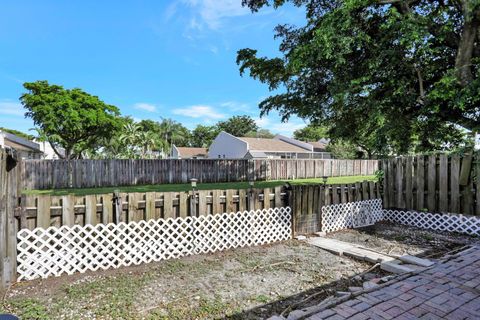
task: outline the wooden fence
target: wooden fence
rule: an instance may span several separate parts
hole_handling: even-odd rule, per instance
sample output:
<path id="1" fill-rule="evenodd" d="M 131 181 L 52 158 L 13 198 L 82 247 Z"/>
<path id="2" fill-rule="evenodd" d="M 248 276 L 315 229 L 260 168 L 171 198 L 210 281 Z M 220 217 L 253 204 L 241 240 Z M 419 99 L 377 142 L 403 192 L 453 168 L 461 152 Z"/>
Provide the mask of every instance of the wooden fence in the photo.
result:
<path id="1" fill-rule="evenodd" d="M 14 213 L 17 205 L 18 181 L 18 168 L 16 165 L 14 154 L 9 154 L 0 147 L 0 293 L 6 288 L 9 283 L 15 281 L 16 275 L 16 234 Z"/>
<path id="2" fill-rule="evenodd" d="M 205 215 L 217 213 L 264 209 L 285 206 L 287 198 L 282 186 L 270 189 L 212 190 L 195 192 L 195 202 L 193 202 L 193 191 L 187 192 L 164 192 L 104 194 L 81 196 L 68 195 L 64 196 L 36 195 L 21 196 L 22 210 L 17 211 L 17 228 L 24 228 L 33 229 L 37 227 L 47 228 L 51 226 L 72 225 L 76 224 L 83 225 L 87 224 L 127 222 L 162 218 L 166 219 L 170 218 Z"/>
<path id="3" fill-rule="evenodd" d="M 455 156 L 448 156 L 443 154 L 437 155 L 409 157 L 402 157 L 382 160 L 380 166 L 384 173 L 384 207 L 389 208 L 409 209 L 421 211 L 426 209 L 431 212 L 474 214 L 480 215 L 480 153 L 475 155 Z"/>
<path id="4" fill-rule="evenodd" d="M 83 225 L 87 224 L 127 222 L 162 218 L 195 216 L 219 213 L 273 208 L 291 205 L 294 219 L 295 232 L 308 233 L 319 231 L 321 227 L 321 207 L 324 205 L 371 199 L 380 198 L 379 184 L 372 182 L 360 183 L 345 185 L 305 185 L 259 189 L 221 190 L 195 191 L 195 202 L 193 202 L 193 192 L 158 192 L 136 193 L 105 194 L 81 196 L 68 195 L 64 196 L 34 195 L 22 196 L 21 200 L 22 208 L 16 211 L 18 229 L 26 228 L 31 229 L 38 227 L 47 228 L 51 226 L 72 225 L 76 224 Z"/>
<path id="5" fill-rule="evenodd" d="M 289 198 L 292 210 L 294 233 L 301 234 L 310 234 L 321 230 L 321 210 L 324 205 L 336 204 L 373 199 L 381 199 L 380 183 L 369 181 L 364 181 L 353 184 L 337 185 L 297 185 L 292 187 Z"/>
<path id="6" fill-rule="evenodd" d="M 176 160 L 170 159 L 167 160 L 24 160 L 21 165 L 23 188 L 28 189 L 89 188 L 96 187 L 177 183 L 186 183 L 192 178 L 198 179 L 200 183 L 231 182 L 254 180 L 283 180 L 295 178 L 315 178 L 326 176 L 373 175 L 378 168 L 378 160 L 292 160 L 280 159 L 252 160 L 240 159 L 236 160 L 214 159 L 190 159 Z"/>

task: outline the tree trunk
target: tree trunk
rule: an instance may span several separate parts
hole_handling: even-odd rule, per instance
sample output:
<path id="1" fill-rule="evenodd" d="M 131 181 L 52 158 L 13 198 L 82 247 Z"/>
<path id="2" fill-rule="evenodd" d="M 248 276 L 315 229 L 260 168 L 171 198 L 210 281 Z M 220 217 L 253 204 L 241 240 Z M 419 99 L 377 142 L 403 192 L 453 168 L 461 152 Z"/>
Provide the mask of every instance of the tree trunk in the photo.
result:
<path id="1" fill-rule="evenodd" d="M 469 6 L 468 1 L 464 1 L 464 24 L 458 49 L 455 64 L 456 76 L 461 86 L 465 87 L 473 80 L 472 65 L 472 56 L 473 54 L 475 41 L 480 23 L 478 15 L 479 15 L 479 9 L 472 13 L 467 6 Z"/>

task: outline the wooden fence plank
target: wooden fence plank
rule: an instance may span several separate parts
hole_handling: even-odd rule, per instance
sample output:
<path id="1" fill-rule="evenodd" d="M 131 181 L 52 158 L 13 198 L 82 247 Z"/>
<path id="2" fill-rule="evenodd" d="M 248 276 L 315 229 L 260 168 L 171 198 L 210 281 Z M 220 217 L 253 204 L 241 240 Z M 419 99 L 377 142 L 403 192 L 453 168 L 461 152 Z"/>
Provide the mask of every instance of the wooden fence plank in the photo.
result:
<path id="1" fill-rule="evenodd" d="M 46 196 L 42 196 L 42 201 L 39 201 L 38 205 L 37 206 L 37 226 L 43 228 L 47 229 L 46 228 L 50 227 L 50 214 L 51 200 L 51 196 L 49 195 L 44 195 Z"/>
<path id="2" fill-rule="evenodd" d="M 114 222 L 113 211 L 113 195 L 111 194 L 105 194 L 103 195 L 102 196 L 102 223 L 105 224 L 112 223 Z"/>
<path id="3" fill-rule="evenodd" d="M 425 192 L 425 173 L 424 160 L 424 156 L 417 156 L 416 159 L 416 193 L 416 210 L 423 210 L 424 206 Z"/>
<path id="4" fill-rule="evenodd" d="M 97 210 L 96 203 L 97 205 L 96 195 L 86 195 L 85 198 L 85 224 L 97 225 L 97 219 L 96 208 Z"/>
<path id="5" fill-rule="evenodd" d="M 146 200 L 145 209 L 145 217 L 147 221 L 151 219 L 156 219 L 155 197 L 155 192 L 147 192 L 145 195 L 145 202 Z"/>
<path id="6" fill-rule="evenodd" d="M 451 159 L 450 185 L 450 213 L 460 213 L 460 196 L 459 185 L 460 163 L 460 157 L 455 155 Z"/>
<path id="7" fill-rule="evenodd" d="M 175 216 L 173 208 L 173 193 L 167 192 L 168 193 L 163 193 L 163 200 L 164 198 L 163 205 L 163 215 L 165 219 L 171 218 L 175 218 Z"/>
<path id="8" fill-rule="evenodd" d="M 75 223 L 75 217 L 74 208 L 75 200 L 73 196 L 71 195 L 66 195 L 62 197 L 62 224 L 68 226 L 73 226 Z"/>
<path id="9" fill-rule="evenodd" d="M 448 189 L 448 159 L 447 155 L 441 154 L 439 162 L 439 193 L 438 197 L 439 201 L 439 211 L 444 213 L 448 212 L 448 196 L 449 198 Z"/>
<path id="10" fill-rule="evenodd" d="M 404 208 L 413 208 L 413 157 L 409 157 L 406 159 L 405 166 L 405 203 Z"/>
<path id="11" fill-rule="evenodd" d="M 428 157 L 428 178 L 427 183 L 428 187 L 427 202 L 427 207 L 429 211 L 434 212 L 435 212 L 436 208 L 436 155 L 432 155 Z"/>

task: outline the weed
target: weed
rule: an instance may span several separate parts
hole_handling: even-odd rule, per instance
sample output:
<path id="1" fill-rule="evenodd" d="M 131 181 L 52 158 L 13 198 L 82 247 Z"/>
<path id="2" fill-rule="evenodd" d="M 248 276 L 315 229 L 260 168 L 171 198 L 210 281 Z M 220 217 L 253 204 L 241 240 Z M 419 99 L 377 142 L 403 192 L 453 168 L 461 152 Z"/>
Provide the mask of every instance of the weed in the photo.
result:
<path id="1" fill-rule="evenodd" d="M 261 294 L 261 295 L 256 296 L 254 299 L 255 301 L 265 304 L 269 302 L 270 301 L 270 297 Z"/>
<path id="2" fill-rule="evenodd" d="M 47 309 L 39 300 L 33 299 L 27 298 L 29 299 L 14 300 L 9 303 L 12 308 L 17 315 L 22 319 L 42 320 L 46 320 L 50 319 Z"/>

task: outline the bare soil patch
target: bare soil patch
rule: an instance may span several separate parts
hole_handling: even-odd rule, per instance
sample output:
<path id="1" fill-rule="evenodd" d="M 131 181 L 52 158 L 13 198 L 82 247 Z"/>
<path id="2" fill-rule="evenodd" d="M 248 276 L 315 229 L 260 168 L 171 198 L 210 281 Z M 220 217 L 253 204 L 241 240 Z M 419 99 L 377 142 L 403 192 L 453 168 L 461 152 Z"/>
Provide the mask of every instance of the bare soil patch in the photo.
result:
<path id="1" fill-rule="evenodd" d="M 406 254 L 432 258 L 439 257 L 449 251 L 477 242 L 478 238 L 454 233 L 444 232 L 439 232 L 385 222 L 381 222 L 371 226 L 359 229 L 352 229 L 344 230 L 327 234 L 327 237 L 364 246 L 386 254 L 397 255 L 402 255 Z"/>
<path id="2" fill-rule="evenodd" d="M 300 241 L 292 240 L 270 245 L 230 250 L 213 254 L 200 255 L 124 268 L 18 283 L 9 290 L 0 311 L 16 313 L 26 319 L 246 319 L 265 319 L 274 314 L 287 313 L 291 309 L 299 309 L 316 304 L 340 291 L 347 291 L 350 286 L 361 286 L 365 277 L 353 277 L 372 267 L 370 264 L 335 255 Z M 412 254 L 431 257 L 441 256 L 446 252 L 476 242 L 475 238 L 452 234 L 427 231 L 403 226 L 383 223 L 359 230 L 349 230 L 332 233 L 327 236 L 340 240 L 359 244 L 387 254 Z M 369 278 L 385 276 L 375 269 L 367 274 Z"/>
<path id="3" fill-rule="evenodd" d="M 226 317 L 242 319 L 262 319 L 271 314 L 278 313 L 295 300 L 269 306 L 269 302 L 284 301 L 287 297 L 338 281 L 345 281 L 352 276 L 369 268 L 369 264 L 334 255 L 300 241 L 293 240 L 271 245 L 237 249 L 206 255 L 201 255 L 125 268 L 18 283 L 8 291 L 4 307 L 5 311 L 15 312 L 25 318 L 41 319 L 213 319 Z M 304 299 L 302 294 L 295 299 Z"/>

